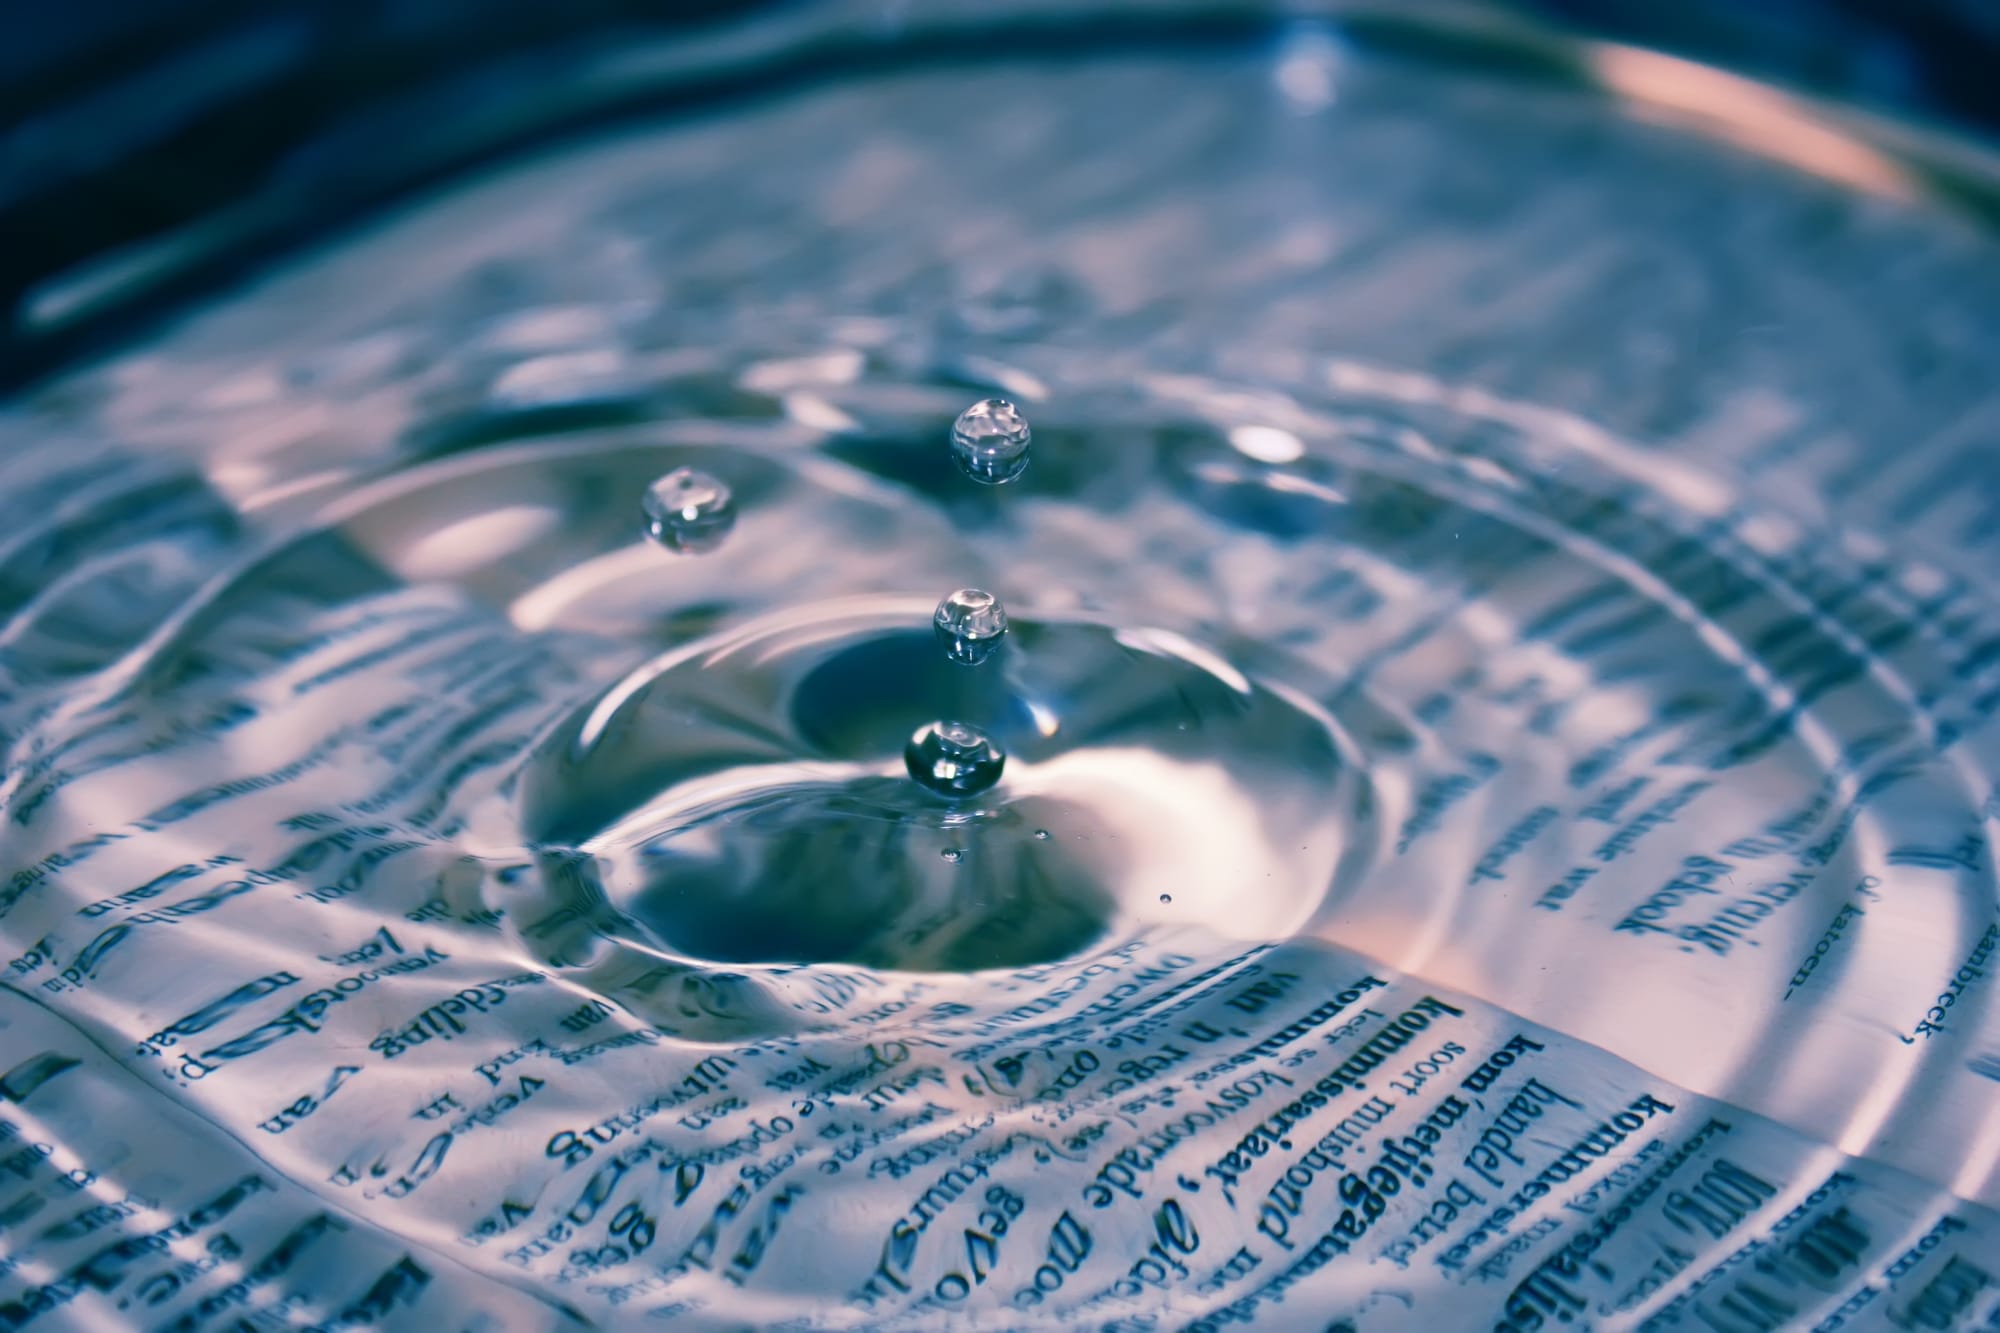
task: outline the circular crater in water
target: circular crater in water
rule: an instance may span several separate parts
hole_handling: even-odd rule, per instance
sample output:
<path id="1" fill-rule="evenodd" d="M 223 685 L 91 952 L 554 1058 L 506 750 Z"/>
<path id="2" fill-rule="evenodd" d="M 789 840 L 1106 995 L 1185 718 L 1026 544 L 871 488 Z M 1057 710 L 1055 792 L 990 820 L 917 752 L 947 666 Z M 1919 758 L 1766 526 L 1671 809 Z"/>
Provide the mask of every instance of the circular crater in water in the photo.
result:
<path id="1" fill-rule="evenodd" d="M 1363 783 L 1330 716 L 1301 694 L 1236 667 L 1225 654 L 1166 631 L 1033 616 L 1016 619 L 1007 649 L 977 670 L 953 664 L 936 646 L 925 604 L 878 598 L 779 614 L 653 660 L 572 716 L 535 752 L 520 781 L 518 811 L 525 840 L 572 865 L 611 910 L 610 934 L 663 954 L 728 964 L 847 963 L 904 970 L 961 972 L 1044 963 L 1153 925 L 1197 925 L 1229 937 L 1266 940 L 1295 931 L 1328 893 L 1351 846 L 1365 838 Z M 938 717 L 972 722 L 1009 754 L 1005 778 L 979 795 L 950 800 L 908 778 L 903 753 L 913 728 Z M 574 893 L 576 875 L 548 879 Z"/>

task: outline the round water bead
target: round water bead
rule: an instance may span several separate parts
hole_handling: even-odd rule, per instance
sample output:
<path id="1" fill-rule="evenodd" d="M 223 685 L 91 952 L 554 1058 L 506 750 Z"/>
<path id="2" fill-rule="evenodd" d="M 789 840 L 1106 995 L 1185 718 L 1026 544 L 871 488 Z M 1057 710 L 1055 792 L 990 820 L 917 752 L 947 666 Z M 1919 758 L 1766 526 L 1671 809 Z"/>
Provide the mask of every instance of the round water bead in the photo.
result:
<path id="1" fill-rule="evenodd" d="M 979 589 L 965 588 L 949 593 L 936 607 L 933 623 L 937 638 L 952 661 L 967 665 L 976 665 L 984 661 L 999 644 L 1008 629 L 1008 620 L 1004 607 L 995 595 Z"/>
<path id="2" fill-rule="evenodd" d="M 979 401 L 960 414 L 954 423 L 951 434 L 953 456 L 961 470 L 975 481 L 992 485 L 1013 481 L 1029 464 L 1030 428 L 1009 400 L 995 398 Z"/>
<path id="3" fill-rule="evenodd" d="M 657 479 L 647 489 L 641 502 L 649 536 L 662 546 L 681 553 L 696 553 L 712 550 L 722 542 L 736 523 L 736 512 L 732 493 L 727 485 L 710 474 L 682 466 Z"/>
<path id="4" fill-rule="evenodd" d="M 913 735 L 904 752 L 909 775 L 929 789 L 945 796 L 970 796 L 986 791 L 999 781 L 1007 758 L 998 745 L 977 728 L 961 722 L 941 721 L 925 725 Z"/>

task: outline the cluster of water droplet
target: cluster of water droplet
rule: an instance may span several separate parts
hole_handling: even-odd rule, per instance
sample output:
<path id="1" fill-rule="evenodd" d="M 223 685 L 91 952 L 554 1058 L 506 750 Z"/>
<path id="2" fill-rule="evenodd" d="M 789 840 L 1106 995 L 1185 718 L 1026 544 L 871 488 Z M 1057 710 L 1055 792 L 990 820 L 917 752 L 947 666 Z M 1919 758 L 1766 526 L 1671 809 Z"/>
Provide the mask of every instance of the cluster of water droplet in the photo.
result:
<path id="1" fill-rule="evenodd" d="M 1005 752 L 993 739 L 972 724 L 948 720 L 929 723 L 915 732 L 905 751 L 906 767 L 915 780 L 938 794 L 961 798 L 987 791 L 1000 780 L 1006 760 Z M 952 454 L 960 470 L 975 481 L 992 486 L 1017 479 L 1028 466 L 1029 426 L 1009 401 L 989 398 L 969 407 L 954 420 L 950 437 Z M 1002 642 L 1009 624 L 1000 598 L 982 589 L 961 588 L 941 599 L 933 615 L 933 629 L 947 656 L 955 663 L 972 667 L 983 663 Z"/>
<path id="2" fill-rule="evenodd" d="M 648 535 L 665 549 L 687 554 L 711 551 L 721 544 L 735 525 L 737 514 L 730 486 L 716 477 L 688 466 L 663 474 L 646 489 L 641 505 Z M 977 795 L 997 784 L 1007 757 L 999 745 L 975 725 L 942 719 L 925 725 L 913 735 L 905 751 L 906 767 L 914 779 L 932 791 L 953 798 Z M 950 437 L 952 454 L 961 472 L 981 484 L 998 485 L 1019 478 L 1029 463 L 1030 428 L 1011 402 L 996 398 L 978 401 L 955 418 Z M 933 615 L 933 629 L 947 656 L 956 664 L 976 666 L 986 661 L 1007 634 L 1008 616 L 998 596 L 976 588 L 961 588 L 942 598 Z"/>
<path id="3" fill-rule="evenodd" d="M 976 795 L 998 783 L 1007 757 L 999 745 L 977 727 L 958 721 L 937 721 L 918 729 L 906 748 L 905 759 L 910 775 L 932 791 L 953 797 Z M 985 661 L 1004 638 L 1008 624 L 1006 612 L 998 597 L 981 589 L 966 588 L 954 591 L 941 600 L 933 615 L 933 630 L 950 661 L 974 667 Z"/>

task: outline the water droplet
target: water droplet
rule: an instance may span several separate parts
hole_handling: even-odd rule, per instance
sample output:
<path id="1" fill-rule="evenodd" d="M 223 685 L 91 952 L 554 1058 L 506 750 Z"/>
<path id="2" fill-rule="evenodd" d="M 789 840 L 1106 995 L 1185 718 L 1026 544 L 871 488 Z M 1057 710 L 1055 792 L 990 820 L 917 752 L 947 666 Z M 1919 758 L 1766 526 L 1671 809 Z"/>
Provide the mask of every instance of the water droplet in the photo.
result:
<path id="1" fill-rule="evenodd" d="M 1161 894 L 1159 897 L 1159 901 L 1163 904 L 1170 904 L 1172 901 L 1172 896 L 1169 894 Z"/>
<path id="2" fill-rule="evenodd" d="M 934 614 L 934 627 L 937 637 L 952 661 L 967 665 L 976 665 L 985 660 L 1005 635 L 1008 625 L 1007 615 L 999 599 L 992 594 L 978 589 L 966 588 L 954 591 L 939 602 Z"/>
<path id="3" fill-rule="evenodd" d="M 1012 481 L 1024 472 L 1029 462 L 1030 428 L 1010 401 L 996 398 L 979 401 L 960 414 L 951 431 L 952 453 L 961 470 L 975 481 L 991 485 Z"/>
<path id="4" fill-rule="evenodd" d="M 1047 841 L 1051 836 L 1048 830 L 1044 829 L 1036 829 L 1033 836 L 1036 840 Z"/>
<path id="5" fill-rule="evenodd" d="M 1000 778 L 1007 757 L 998 745 L 977 728 L 960 722 L 943 721 L 925 725 L 913 735 L 905 751 L 906 766 L 912 777 L 931 790 L 947 796 L 975 795 L 992 787 Z"/>
<path id="6" fill-rule="evenodd" d="M 654 541 L 673 551 L 696 554 L 716 548 L 735 525 L 736 515 L 733 496 L 728 486 L 713 476 L 685 466 L 660 477 L 647 488 L 642 503 L 648 534 Z"/>
<path id="7" fill-rule="evenodd" d="M 963 853 L 961 849 L 955 848 L 945 848 L 940 852 L 942 859 L 949 863 L 958 864 L 963 858 Z"/>

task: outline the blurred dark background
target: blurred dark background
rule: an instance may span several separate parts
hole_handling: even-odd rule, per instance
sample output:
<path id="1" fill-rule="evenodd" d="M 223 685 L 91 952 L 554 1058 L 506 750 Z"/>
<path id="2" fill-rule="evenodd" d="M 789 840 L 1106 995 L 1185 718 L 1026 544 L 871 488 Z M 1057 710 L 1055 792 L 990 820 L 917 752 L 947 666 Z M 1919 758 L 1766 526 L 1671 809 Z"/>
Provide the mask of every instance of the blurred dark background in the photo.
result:
<path id="1" fill-rule="evenodd" d="M 0 335 L 0 388 L 37 378 L 369 206 L 477 161 L 598 119 L 725 98 L 795 79 L 994 49 L 966 36 L 982 24 L 1027 27 L 1051 59 L 1133 39 L 1142 19 L 1128 9 L 1097 18 L 1085 0 L 998 19 L 1009 7 L 893 1 L 855 7 L 749 0 L 576 0 L 560 5 L 476 0 L 73 0 L 51 5 L 9 0 L 0 67 L 0 300 L 10 314 Z M 1604 38 L 1646 45 L 1986 138 L 2000 134 L 2000 2 L 1973 0 L 1512 0 L 1493 6 Z M 1261 40 L 1269 16 L 1235 5 L 1174 5 L 1144 40 L 1171 44 Z M 619 55 L 683 47 L 693 54 L 683 66 L 656 60 L 652 78 L 604 77 Z M 107 299 L 37 301 L 52 279 L 102 269 Z M 769 43 L 717 40 L 745 22 L 771 30 Z"/>

